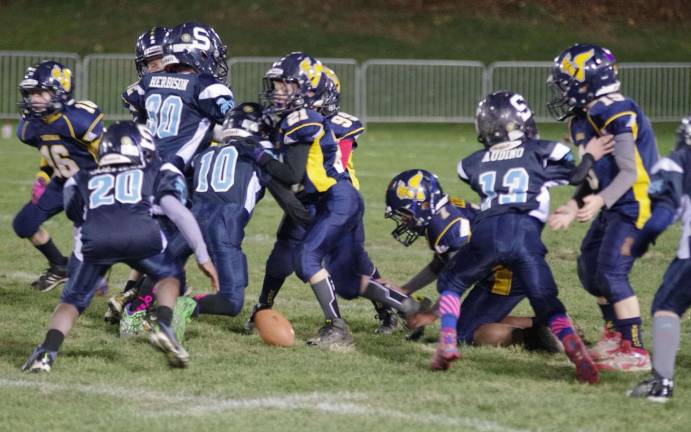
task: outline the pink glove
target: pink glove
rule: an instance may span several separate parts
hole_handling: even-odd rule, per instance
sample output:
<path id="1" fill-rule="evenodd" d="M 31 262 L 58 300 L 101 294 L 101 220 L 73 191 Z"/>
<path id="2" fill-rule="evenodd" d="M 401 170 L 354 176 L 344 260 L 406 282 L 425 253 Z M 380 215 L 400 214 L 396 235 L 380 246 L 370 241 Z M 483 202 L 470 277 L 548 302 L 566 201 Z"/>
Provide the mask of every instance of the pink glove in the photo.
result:
<path id="1" fill-rule="evenodd" d="M 47 183 L 43 177 L 38 177 L 34 182 L 32 188 L 32 198 L 31 200 L 32 204 L 36 205 L 41 197 L 45 191 Z"/>

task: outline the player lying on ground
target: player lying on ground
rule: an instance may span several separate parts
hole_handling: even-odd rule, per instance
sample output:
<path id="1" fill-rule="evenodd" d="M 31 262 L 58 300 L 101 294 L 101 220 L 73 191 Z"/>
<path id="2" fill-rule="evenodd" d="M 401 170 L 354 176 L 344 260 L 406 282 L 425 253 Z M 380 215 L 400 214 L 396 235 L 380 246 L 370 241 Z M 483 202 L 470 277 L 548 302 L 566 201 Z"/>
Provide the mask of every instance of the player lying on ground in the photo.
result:
<path id="1" fill-rule="evenodd" d="M 566 229 L 575 218 L 582 222 L 594 220 L 581 245 L 578 261 L 578 275 L 584 288 L 597 299 L 605 324 L 602 338 L 590 351 L 599 368 L 603 370 L 636 371 L 650 370 L 650 356 L 643 346 L 639 303 L 628 278 L 635 258 L 621 256 L 620 249 L 625 238 L 637 234 L 651 215 L 650 202 L 648 195 L 649 172 L 659 156 L 651 124 L 634 101 L 621 95 L 615 58 L 610 51 L 598 46 L 577 44 L 562 52 L 556 59 L 548 83 L 555 96 L 549 106 L 555 117 L 561 120 L 568 118 L 571 140 L 580 148 L 591 139 L 606 135 L 613 136 L 616 150 L 595 163 L 587 181 L 578 188 L 573 198 L 565 205 L 559 207 L 549 221 L 552 229 Z"/>
<path id="2" fill-rule="evenodd" d="M 84 170 L 69 180 L 65 190 L 65 212 L 78 229 L 80 248 L 75 248 L 75 255 L 82 255 L 83 260 L 69 280 L 62 294 L 60 303 L 53 314 L 43 343 L 37 347 L 22 367 L 25 372 L 49 372 L 56 358 L 59 348 L 78 318 L 89 305 L 99 280 L 114 263 L 123 262 L 152 278 L 157 284 L 157 327 L 150 336 L 151 342 L 166 354 L 169 364 L 174 367 L 186 367 L 189 355 L 176 339 L 171 326 L 174 305 L 184 280 L 184 271 L 165 251 L 166 239 L 157 221 L 152 218 L 150 210 L 153 203 L 158 204 L 190 241 L 202 271 L 211 278 L 214 291 L 218 283 L 215 268 L 210 260 L 202 237 L 194 218 L 177 197 L 179 175 L 170 176 L 166 171 L 175 167 L 164 166 L 160 171 L 156 165 L 148 165 L 143 157 L 142 146 L 151 145 L 147 131 L 131 122 L 120 122 L 112 125 L 104 135 L 99 147 L 99 167 L 90 171 Z"/>
<path id="3" fill-rule="evenodd" d="M 18 212 L 13 221 L 13 227 L 17 236 L 28 239 L 32 244 L 48 261 L 50 267 L 30 286 L 41 291 L 49 291 L 67 279 L 67 259 L 54 243 L 42 224 L 63 210 L 62 192 L 65 182 L 81 169 L 92 169 L 96 167 L 95 159 L 100 138 L 103 133 L 102 114 L 96 105 L 89 101 L 74 101 L 72 93 L 74 85 L 71 70 L 54 61 L 45 61 L 27 69 L 19 87 L 22 98 L 22 115 L 17 130 L 17 137 L 23 142 L 39 150 L 41 156 L 40 169 L 33 184 L 31 200 Z"/>
<path id="4" fill-rule="evenodd" d="M 446 264 L 467 242 L 472 232 L 472 224 L 479 210 L 465 201 L 451 198 L 444 193 L 437 177 L 431 172 L 420 169 L 406 170 L 395 176 L 387 187 L 385 217 L 394 220 L 397 224 L 391 235 L 405 246 L 409 246 L 420 236 L 424 236 L 434 254 L 432 261 L 406 283 L 402 287 L 409 295 L 436 280 Z M 562 350 L 560 344 L 545 325 L 536 323 L 534 318 L 509 316 L 510 311 L 526 296 L 526 291 L 507 268 L 498 267 L 473 288 L 462 304 L 462 313 L 457 325 L 458 342 L 470 344 L 504 346 L 520 344 L 529 349 L 545 349 L 552 352 Z M 437 319 L 438 309 L 416 314 L 409 327 L 415 332 L 415 338 L 419 338 L 424 325 L 430 324 Z"/>
<path id="5" fill-rule="evenodd" d="M 527 290 L 527 296 L 538 320 L 548 324 L 553 332 L 561 341 L 568 357 L 576 366 L 576 375 L 581 382 L 596 383 L 599 379 L 598 372 L 557 295 L 557 286 L 545 259 L 546 249 L 540 238 L 549 207 L 549 186 L 581 182 L 593 164 L 604 152 L 586 158 L 576 168 L 569 148 L 561 143 L 538 139 L 537 130 L 530 109 L 521 95 L 509 92 L 497 92 L 488 96 L 479 103 L 476 115 L 478 138 L 485 148 L 460 161 L 457 167 L 458 175 L 478 193 L 481 199 L 481 211 L 476 217 L 470 242 L 457 253 L 439 275 L 438 284 L 441 324 L 439 343 L 431 363 L 432 369 L 447 369 L 451 362 L 459 358 L 456 329 L 460 310 L 460 297 L 466 288 L 479 281 L 498 265 L 506 266 Z"/>
<path id="6" fill-rule="evenodd" d="M 667 269 L 663 281 L 654 298 L 652 306 L 653 322 L 653 354 L 651 375 L 628 392 L 628 396 L 645 398 L 658 402 L 665 402 L 673 396 L 675 360 L 680 343 L 680 318 L 691 304 L 691 116 L 687 116 L 682 121 L 677 133 L 677 142 L 676 149 L 666 157 L 657 162 L 653 168 L 649 193 L 653 203 L 653 214 L 636 238 L 627 238 L 621 253 L 626 256 L 641 257 L 647 250 L 649 245 L 676 219 L 682 222 L 682 231 L 676 256 Z"/>

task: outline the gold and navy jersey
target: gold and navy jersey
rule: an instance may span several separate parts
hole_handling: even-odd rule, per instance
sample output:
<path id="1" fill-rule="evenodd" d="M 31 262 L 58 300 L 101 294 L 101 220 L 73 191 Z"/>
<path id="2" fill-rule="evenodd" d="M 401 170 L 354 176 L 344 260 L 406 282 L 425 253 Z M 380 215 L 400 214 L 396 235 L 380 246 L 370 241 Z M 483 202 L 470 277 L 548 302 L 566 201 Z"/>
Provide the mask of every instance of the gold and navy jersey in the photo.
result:
<path id="1" fill-rule="evenodd" d="M 89 101 L 79 101 L 66 105 L 62 111 L 42 118 L 21 118 L 17 128 L 17 136 L 24 143 L 38 149 L 41 155 L 41 167 L 51 166 L 53 176 L 63 180 L 70 178 L 81 170 L 87 170 L 95 168 L 100 139 L 103 133 L 103 115 L 97 106 Z"/>
<path id="2" fill-rule="evenodd" d="M 263 195 L 263 186 L 260 180 L 259 171 L 253 162 L 245 158 L 240 158 L 234 145 L 211 146 L 193 159 L 191 165 L 194 170 L 194 175 L 192 189 L 194 203 L 215 203 L 220 205 L 232 203 L 242 206 L 246 211 L 248 216 L 252 214 L 255 204 Z"/>
<path id="3" fill-rule="evenodd" d="M 559 142 L 532 139 L 523 142 L 519 141 L 498 144 L 490 148 L 478 151 L 458 163 L 457 172 L 460 178 L 471 186 L 480 196 L 482 201 L 477 219 L 506 213 L 518 213 L 529 214 L 542 222 L 546 221 L 549 210 L 550 197 L 549 188 L 554 186 L 567 184 L 575 165 L 573 156 L 569 147 Z"/>
<path id="4" fill-rule="evenodd" d="M 323 193 L 327 191 L 340 180 L 349 178 L 343 166 L 340 149 L 330 123 L 326 121 L 322 115 L 313 110 L 301 109 L 292 112 L 282 119 L 272 135 L 272 141 L 279 150 L 290 145 L 301 144 L 306 144 L 310 146 L 307 162 L 305 176 L 302 183 L 301 188 L 307 196 Z"/>
<path id="5" fill-rule="evenodd" d="M 425 236 L 432 251 L 439 255 L 443 255 L 450 252 L 455 252 L 465 245 L 469 239 L 471 234 L 471 225 L 478 211 L 471 204 L 459 199 L 452 198 L 450 199 L 446 198 L 440 209 L 432 215 L 429 225 L 425 231 Z"/>
<path id="6" fill-rule="evenodd" d="M 365 129 L 361 121 L 356 117 L 343 112 L 340 112 L 327 119 L 338 143 L 341 153 L 341 159 L 342 163 L 349 175 L 354 187 L 359 190 L 359 183 L 354 166 L 352 151 L 358 146 L 357 139 L 363 133 Z"/>
<path id="7" fill-rule="evenodd" d="M 618 212 L 630 218 L 640 230 L 651 214 L 648 190 L 650 179 L 649 175 L 650 171 L 659 158 L 659 154 L 653 130 L 649 121 L 634 101 L 617 93 L 600 97 L 588 110 L 573 117 L 569 124 L 570 134 L 573 142 L 582 149 L 591 138 L 608 134 L 614 136 L 630 132 L 635 140 L 636 179 L 633 185 L 609 210 Z M 609 185 L 619 172 L 614 156 L 610 154 L 596 162 L 589 178 L 591 188 L 595 191 L 601 191 Z"/>
<path id="8" fill-rule="evenodd" d="M 226 114 L 235 104 L 232 92 L 227 86 L 218 82 L 213 76 L 205 74 L 171 73 L 158 72 L 144 75 L 139 82 L 129 87 L 123 97 L 126 106 L 140 123 L 146 118 L 146 124 L 153 137 L 158 152 L 162 160 L 172 162 L 178 156 L 187 164 L 198 151 L 207 147 L 211 143 L 212 130 L 214 125 L 223 123 Z"/>
<path id="9" fill-rule="evenodd" d="M 165 241 L 158 223 L 152 216 L 153 205 L 166 195 L 173 195 L 180 200 L 180 191 L 184 191 L 184 179 L 177 169 L 170 164 L 166 164 L 159 170 L 155 164 L 147 166 L 115 166 L 101 167 L 88 171 L 84 170 L 69 180 L 65 186 L 65 213 L 78 227 L 81 245 L 80 252 L 85 260 L 96 262 L 109 262 L 113 260 L 142 258 L 160 253 L 165 247 Z"/>

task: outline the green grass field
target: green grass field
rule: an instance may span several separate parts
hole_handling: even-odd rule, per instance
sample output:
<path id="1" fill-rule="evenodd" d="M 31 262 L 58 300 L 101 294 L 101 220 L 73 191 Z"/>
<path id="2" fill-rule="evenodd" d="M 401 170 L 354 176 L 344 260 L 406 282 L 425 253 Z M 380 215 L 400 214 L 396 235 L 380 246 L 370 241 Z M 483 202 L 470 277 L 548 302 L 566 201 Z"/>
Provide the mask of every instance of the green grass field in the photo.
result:
<path id="1" fill-rule="evenodd" d="M 192 358 L 188 370 L 169 370 L 161 356 L 143 340 L 123 340 L 102 319 L 106 300 L 98 296 L 67 339 L 51 374 L 36 376 L 21 373 L 18 368 L 43 337 L 47 320 L 59 297 L 59 289 L 43 294 L 32 291 L 28 284 L 42 269 L 45 263 L 28 243 L 15 237 L 11 227 L 13 215 L 29 197 L 37 154 L 14 139 L 0 141 L 4 154 L 0 176 L 0 232 L 4 243 L 0 253 L 0 430 L 184 430 L 375 430 L 571 431 L 685 430 L 691 418 L 687 408 L 691 402 L 691 336 L 688 325 L 682 335 L 675 400 L 663 407 L 623 396 L 626 389 L 640 379 L 640 375 L 605 374 L 598 386 L 579 385 L 565 356 L 529 353 L 521 349 L 463 348 L 464 358 L 445 374 L 427 370 L 434 344 L 404 342 L 402 331 L 389 336 L 374 336 L 374 312 L 368 300 L 341 301 L 342 312 L 349 321 L 357 344 L 352 352 L 338 353 L 309 348 L 303 344 L 321 324 L 320 312 L 309 287 L 290 277 L 275 306 L 292 321 L 299 341 L 293 349 L 266 347 L 257 336 L 240 335 L 242 323 L 258 292 L 279 217 L 278 207 L 268 199 L 260 203 L 250 224 L 244 246 L 250 266 L 250 282 L 243 314 L 233 319 L 204 317 L 192 323 L 186 344 Z M 478 148 L 471 125 L 371 125 L 355 156 L 366 204 L 367 250 L 386 277 L 402 283 L 427 262 L 429 255 L 422 240 L 406 250 L 389 236 L 393 224 L 383 218 L 383 194 L 389 178 L 404 169 L 418 167 L 436 171 L 448 193 L 476 200 L 455 176 L 456 160 Z M 581 289 L 576 274 L 575 258 L 586 226 L 577 225 L 567 232 L 556 234 L 546 229 L 543 238 L 550 251 L 548 257 L 566 306 L 592 342 L 599 336 L 601 322 L 593 299 Z M 675 250 L 679 231 L 676 227 L 664 234 L 653 251 L 635 265 L 632 277 L 647 319 L 651 299 Z M 64 252 L 71 248 L 71 228 L 61 215 L 45 224 Z M 671 149 L 675 125 L 661 124 L 655 126 L 662 153 Z M 120 289 L 128 269 L 118 265 L 110 277 L 111 290 Z M 542 136 L 557 139 L 564 135 L 561 124 L 543 128 Z M 190 267 L 191 286 L 203 290 L 206 282 L 197 270 Z M 567 186 L 553 193 L 553 207 L 567 199 L 571 190 Z M 526 304 L 520 304 L 518 313 L 531 314 Z M 434 287 L 427 287 L 423 293 L 435 297 Z M 650 343 L 648 319 L 645 324 L 646 342 Z"/>

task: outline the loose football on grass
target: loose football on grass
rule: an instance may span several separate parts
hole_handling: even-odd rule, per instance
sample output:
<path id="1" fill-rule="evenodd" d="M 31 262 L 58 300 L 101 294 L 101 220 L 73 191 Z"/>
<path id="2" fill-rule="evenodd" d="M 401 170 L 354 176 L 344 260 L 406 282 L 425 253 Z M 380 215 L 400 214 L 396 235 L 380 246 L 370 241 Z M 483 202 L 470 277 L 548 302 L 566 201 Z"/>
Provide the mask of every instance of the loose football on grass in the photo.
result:
<path id="1" fill-rule="evenodd" d="M 290 322 L 280 313 L 272 309 L 265 309 L 256 313 L 255 318 L 255 326 L 261 338 L 266 344 L 283 347 L 291 347 L 294 343 L 294 331 Z"/>

